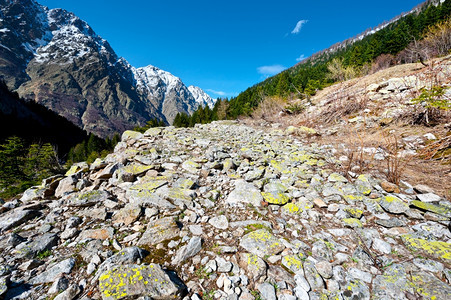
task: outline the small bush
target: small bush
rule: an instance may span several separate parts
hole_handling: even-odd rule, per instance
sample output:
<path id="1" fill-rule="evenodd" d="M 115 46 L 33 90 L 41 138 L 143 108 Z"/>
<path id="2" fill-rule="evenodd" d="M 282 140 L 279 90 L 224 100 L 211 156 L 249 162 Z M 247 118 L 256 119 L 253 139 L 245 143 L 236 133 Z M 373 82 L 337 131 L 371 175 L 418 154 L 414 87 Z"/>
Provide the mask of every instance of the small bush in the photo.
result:
<path id="1" fill-rule="evenodd" d="M 415 104 L 415 112 L 413 116 L 413 124 L 420 124 L 428 126 L 432 126 L 442 122 L 448 122 L 450 117 L 451 101 L 445 95 L 446 89 L 442 86 L 435 86 L 430 89 L 422 89 L 421 94 L 416 98 L 412 100 L 412 103 Z"/>

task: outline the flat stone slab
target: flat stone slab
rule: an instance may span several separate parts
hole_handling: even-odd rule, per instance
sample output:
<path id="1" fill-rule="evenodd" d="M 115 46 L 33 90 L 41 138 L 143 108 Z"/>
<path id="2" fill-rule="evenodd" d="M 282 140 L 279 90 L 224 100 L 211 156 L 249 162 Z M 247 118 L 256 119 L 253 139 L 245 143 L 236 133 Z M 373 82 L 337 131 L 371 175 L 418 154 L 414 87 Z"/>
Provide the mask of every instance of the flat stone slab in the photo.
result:
<path id="1" fill-rule="evenodd" d="M 147 296 L 153 299 L 174 299 L 181 298 L 181 294 L 186 288 L 182 283 L 167 272 L 162 269 L 160 265 L 154 264 L 148 265 L 124 265 L 116 266 L 100 275 L 99 280 L 99 289 L 103 300 L 134 299 L 138 298 L 142 296 Z"/>
<path id="2" fill-rule="evenodd" d="M 120 210 L 115 214 L 114 215 L 112 219 L 113 224 L 118 224 L 122 223 L 126 226 L 127 226 L 133 223 L 138 220 L 141 215 L 142 211 L 142 209 L 140 206 L 132 204 L 127 204 L 125 207 Z"/>
<path id="3" fill-rule="evenodd" d="M 451 208 L 441 205 L 423 202 L 421 201 L 415 200 L 410 203 L 410 204 L 415 207 L 420 209 L 423 210 L 429 211 L 445 217 L 451 218 Z"/>
<path id="4" fill-rule="evenodd" d="M 95 229 L 94 229 L 82 231 L 79 238 L 80 240 L 87 239 L 96 239 L 103 240 L 112 239 L 114 235 L 114 228 L 110 227 L 105 228 Z"/>
<path id="5" fill-rule="evenodd" d="M 53 282 L 60 274 L 69 274 L 72 270 L 75 265 L 75 259 L 71 258 L 69 258 L 55 265 L 42 273 L 38 275 L 33 277 L 30 281 L 31 284 L 40 284 Z"/>
<path id="6" fill-rule="evenodd" d="M 236 180 L 235 183 L 235 188 L 229 195 L 226 200 L 227 203 L 232 204 L 245 204 L 249 203 L 256 207 L 260 207 L 263 200 L 263 198 L 259 190 L 254 185 L 243 180 Z"/>
<path id="7" fill-rule="evenodd" d="M 285 247 L 282 242 L 278 239 L 266 229 L 259 229 L 251 232 L 242 237 L 240 244 L 240 246 L 247 250 L 247 251 L 256 255 L 262 258 L 268 255 L 275 255 L 283 251 Z"/>
<path id="8" fill-rule="evenodd" d="M 0 231 L 6 231 L 12 228 L 16 227 L 37 216 L 41 213 L 40 212 L 36 210 L 29 210 L 15 209 L 0 216 Z"/>
<path id="9" fill-rule="evenodd" d="M 230 226 L 229 225 L 227 218 L 223 215 L 219 215 L 221 216 L 214 217 L 209 220 L 209 223 L 214 227 L 218 229 L 226 229 Z"/>
<path id="10" fill-rule="evenodd" d="M 109 194 L 105 191 L 101 190 L 96 190 L 92 191 L 89 191 L 81 193 L 80 194 L 73 197 L 69 200 L 68 206 L 71 207 L 86 207 L 93 206 L 99 203 L 101 203 L 108 199 Z"/>
<path id="11" fill-rule="evenodd" d="M 138 241 L 138 245 L 153 245 L 157 244 L 166 240 L 170 240 L 174 239 L 179 236 L 180 230 L 174 219 L 175 218 L 167 217 L 168 218 L 163 218 L 156 221 L 148 224 L 147 228 L 140 240 Z"/>
<path id="12" fill-rule="evenodd" d="M 405 212 L 409 209 L 409 205 L 397 197 L 392 195 L 390 195 L 384 197 L 380 199 L 379 203 L 382 208 L 388 212 L 395 214 L 400 214 Z"/>
<path id="13" fill-rule="evenodd" d="M 401 295 L 417 295 L 425 299 L 441 299 L 443 300 L 450 299 L 451 291 L 451 287 L 438 279 L 434 276 L 426 272 L 420 271 L 415 271 L 407 272 L 405 266 L 398 264 L 390 266 L 382 275 L 377 275 L 373 282 L 372 299 L 400 299 Z"/>

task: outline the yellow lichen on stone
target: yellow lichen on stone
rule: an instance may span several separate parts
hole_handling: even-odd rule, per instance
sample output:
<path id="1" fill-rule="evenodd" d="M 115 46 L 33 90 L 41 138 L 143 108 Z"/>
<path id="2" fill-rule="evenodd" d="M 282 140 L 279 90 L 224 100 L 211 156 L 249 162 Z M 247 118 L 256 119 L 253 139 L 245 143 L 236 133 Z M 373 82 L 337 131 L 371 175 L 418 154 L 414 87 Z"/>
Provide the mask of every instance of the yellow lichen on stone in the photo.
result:
<path id="1" fill-rule="evenodd" d="M 363 214 L 363 211 L 359 209 L 351 208 L 345 208 L 345 211 L 350 215 L 355 218 L 360 219 Z"/>
<path id="2" fill-rule="evenodd" d="M 255 231 L 249 233 L 249 237 L 257 241 L 261 241 L 264 242 L 268 241 L 273 237 L 271 233 L 264 229 L 259 230 Z"/>
<path id="3" fill-rule="evenodd" d="M 411 206 L 412 205 L 421 209 L 433 212 L 434 213 L 447 217 L 451 217 L 451 209 L 447 207 L 440 205 L 434 205 L 436 204 L 422 202 L 422 201 L 415 200 L 411 202 Z"/>
<path id="4" fill-rule="evenodd" d="M 287 194 L 279 192 L 263 192 L 261 193 L 265 201 L 271 204 L 281 205 L 285 205 L 290 199 L 290 198 Z"/>
<path id="5" fill-rule="evenodd" d="M 283 208 L 286 212 L 293 213 L 299 213 L 303 211 L 296 203 L 287 203 Z"/>
<path id="6" fill-rule="evenodd" d="M 286 267 L 287 266 L 289 269 L 291 266 L 295 266 L 297 269 L 301 269 L 303 267 L 302 265 L 302 261 L 299 259 L 294 255 L 286 255 L 288 256 L 284 256 L 283 259 L 282 259 Z"/>
<path id="7" fill-rule="evenodd" d="M 125 167 L 124 167 L 123 171 L 134 175 L 138 175 L 143 173 L 151 169 L 152 168 L 151 166 L 147 166 L 135 164 L 132 164 Z"/>
<path id="8" fill-rule="evenodd" d="M 403 235 L 402 238 L 407 247 L 413 250 L 418 251 L 423 251 L 439 259 L 441 259 L 447 262 L 451 262 L 451 243 L 444 242 L 432 240 L 432 241 L 419 238 L 409 234 L 407 235 Z"/>
<path id="9" fill-rule="evenodd" d="M 353 218 L 346 218 L 342 220 L 344 222 L 346 226 L 354 228 L 363 228 L 363 225 L 361 221 L 357 219 Z"/>

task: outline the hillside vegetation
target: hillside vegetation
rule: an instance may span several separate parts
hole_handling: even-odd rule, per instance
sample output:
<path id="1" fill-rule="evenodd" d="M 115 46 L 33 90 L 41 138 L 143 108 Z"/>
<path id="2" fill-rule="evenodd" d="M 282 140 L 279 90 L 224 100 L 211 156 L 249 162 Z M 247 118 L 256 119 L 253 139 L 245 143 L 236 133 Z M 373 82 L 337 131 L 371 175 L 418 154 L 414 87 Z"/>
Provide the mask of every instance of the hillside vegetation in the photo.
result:
<path id="1" fill-rule="evenodd" d="M 350 79 L 331 72 L 330 62 L 339 62 L 340 68 L 350 68 L 355 75 L 370 73 L 372 66 L 377 68 L 377 64 L 385 64 L 392 65 L 396 63 L 414 62 L 420 59 L 426 59 L 430 56 L 443 54 L 445 53 L 437 53 L 436 48 L 426 52 L 425 45 L 418 46 L 418 41 L 428 37 L 428 31 L 431 26 L 440 23 L 451 15 L 451 0 L 447 0 L 438 6 L 430 4 L 423 7 L 419 13 L 413 13 L 403 17 L 375 33 L 349 45 L 343 45 L 343 48 L 330 52 L 326 50 L 295 66 L 248 89 L 235 98 L 231 99 L 229 112 L 232 117 L 249 114 L 265 96 L 279 96 L 286 97 L 294 93 L 298 97 L 307 97 L 315 94 L 317 90 L 321 89 L 343 79 Z"/>
<path id="2" fill-rule="evenodd" d="M 429 1 L 417 7 L 416 11 L 395 20 L 374 33 L 340 43 L 320 52 L 292 67 L 249 88 L 234 98 L 220 100 L 212 113 L 201 108 L 191 116 L 181 113 L 175 118 L 174 125 L 180 127 L 193 126 L 197 123 L 205 123 L 216 120 L 229 119 L 251 115 L 255 108 L 267 97 L 280 97 L 284 99 L 291 99 L 296 98 L 307 99 L 326 87 L 338 82 L 373 73 L 393 65 L 411 63 L 419 61 L 424 62 L 431 58 L 448 54 L 451 46 L 451 22 L 448 18 L 451 14 L 451 0 L 446 0 L 440 4 Z M 293 112 L 297 112 L 301 107 L 289 107 Z M 223 112 L 218 115 L 218 109 Z"/>

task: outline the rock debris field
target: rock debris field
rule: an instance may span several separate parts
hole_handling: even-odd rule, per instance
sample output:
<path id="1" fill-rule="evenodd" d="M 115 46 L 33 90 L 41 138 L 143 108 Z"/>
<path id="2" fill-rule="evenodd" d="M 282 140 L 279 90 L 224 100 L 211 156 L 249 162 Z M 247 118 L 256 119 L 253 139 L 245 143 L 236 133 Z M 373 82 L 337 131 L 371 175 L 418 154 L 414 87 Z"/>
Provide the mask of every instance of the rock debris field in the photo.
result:
<path id="1" fill-rule="evenodd" d="M 307 143 L 279 129 L 261 131 L 229 120 L 182 130 L 171 127 L 149 129 L 145 134 L 127 130 L 112 154 L 91 164 L 81 163 L 73 166 L 66 175 L 45 179 L 41 186 L 29 189 L 19 198 L 3 203 L 0 209 L 0 299 L 241 299 L 285 299 L 451 299 L 451 234 L 450 229 L 451 203 L 437 195 L 428 186 L 410 186 L 406 184 L 399 188 L 367 174 L 352 174 L 346 177 L 336 171 L 339 161 L 331 155 L 330 148 Z"/>

